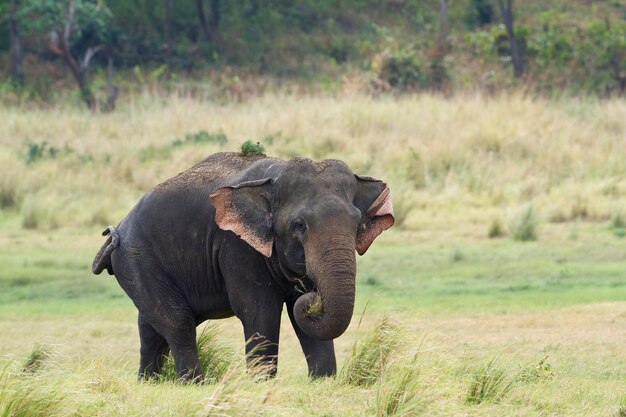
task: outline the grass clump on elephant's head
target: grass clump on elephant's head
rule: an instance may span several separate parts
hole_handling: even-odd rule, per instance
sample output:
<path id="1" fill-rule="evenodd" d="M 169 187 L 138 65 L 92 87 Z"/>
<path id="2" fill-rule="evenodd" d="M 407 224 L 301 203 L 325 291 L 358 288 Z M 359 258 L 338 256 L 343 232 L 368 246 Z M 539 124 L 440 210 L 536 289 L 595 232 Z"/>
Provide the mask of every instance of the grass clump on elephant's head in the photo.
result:
<path id="1" fill-rule="evenodd" d="M 265 151 L 265 147 L 259 142 L 254 143 L 250 140 L 246 140 L 241 146 L 241 153 L 246 156 L 251 155 L 263 155 Z"/>
<path id="2" fill-rule="evenodd" d="M 323 305 L 321 297 L 318 293 L 306 308 L 304 314 L 308 317 L 320 317 L 323 313 Z"/>

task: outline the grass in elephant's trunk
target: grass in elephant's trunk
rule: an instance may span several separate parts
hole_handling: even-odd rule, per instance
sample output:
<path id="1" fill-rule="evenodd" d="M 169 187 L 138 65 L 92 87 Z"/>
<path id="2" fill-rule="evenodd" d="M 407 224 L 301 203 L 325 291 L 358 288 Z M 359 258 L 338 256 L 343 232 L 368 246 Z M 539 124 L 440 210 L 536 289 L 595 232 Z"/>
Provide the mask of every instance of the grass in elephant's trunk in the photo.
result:
<path id="1" fill-rule="evenodd" d="M 318 292 L 311 302 L 310 302 L 304 312 L 307 317 L 321 317 L 323 313 L 323 305 L 321 297 Z"/>

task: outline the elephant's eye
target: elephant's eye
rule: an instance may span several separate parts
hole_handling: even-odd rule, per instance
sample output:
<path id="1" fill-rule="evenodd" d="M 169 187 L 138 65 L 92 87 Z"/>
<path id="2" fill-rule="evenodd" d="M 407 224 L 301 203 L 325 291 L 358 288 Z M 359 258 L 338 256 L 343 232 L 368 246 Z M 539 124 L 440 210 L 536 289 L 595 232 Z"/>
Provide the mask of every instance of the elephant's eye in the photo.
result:
<path id="1" fill-rule="evenodd" d="M 301 219 L 295 219 L 292 224 L 292 228 L 295 232 L 299 234 L 304 235 L 307 229 L 305 222 Z"/>

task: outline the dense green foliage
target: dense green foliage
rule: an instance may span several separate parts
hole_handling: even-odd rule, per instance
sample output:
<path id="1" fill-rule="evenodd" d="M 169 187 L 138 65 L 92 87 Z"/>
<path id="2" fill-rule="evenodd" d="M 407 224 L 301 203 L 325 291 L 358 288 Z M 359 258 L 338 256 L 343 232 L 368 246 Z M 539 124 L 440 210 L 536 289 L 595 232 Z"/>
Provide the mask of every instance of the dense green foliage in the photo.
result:
<path id="1" fill-rule="evenodd" d="M 491 90 L 521 84 L 534 91 L 549 94 L 562 91 L 606 95 L 623 94 L 626 84 L 626 7 L 620 2 L 597 2 L 592 7 L 585 2 L 535 1 L 514 2 L 515 29 L 527 70 L 524 80 L 514 82 L 511 74 L 509 45 L 496 0 L 468 0 L 448 3 L 449 32 L 447 37 L 450 49 L 442 55 L 435 46 L 439 30 L 439 1 L 395 0 L 324 1 L 190 0 L 174 2 L 170 22 L 166 20 L 165 1 L 74 0 L 76 15 L 72 33 L 72 53 L 80 60 L 88 48 L 101 47 L 106 53 L 95 54 L 92 75 L 103 77 L 108 57 L 112 55 L 116 68 L 135 82 L 145 83 L 144 67 L 159 82 L 170 76 L 177 81 L 207 77 L 234 88 L 242 84 L 241 74 L 313 81 L 323 86 L 337 88 L 340 74 L 361 75 L 363 87 L 376 92 L 481 88 Z M 52 93 L 44 82 L 65 77 L 61 59 L 50 52 L 48 38 L 50 31 L 63 26 L 67 15 L 67 3 L 47 0 L 21 1 L 15 14 L 26 55 L 31 57 L 25 64 L 27 91 L 40 98 L 48 98 Z M 8 63 L 9 35 L 3 30 L 0 34 L 0 56 Z M 0 9 L 6 21 L 10 16 L 10 8 L 6 5 Z M 172 27 L 171 46 L 165 27 Z"/>

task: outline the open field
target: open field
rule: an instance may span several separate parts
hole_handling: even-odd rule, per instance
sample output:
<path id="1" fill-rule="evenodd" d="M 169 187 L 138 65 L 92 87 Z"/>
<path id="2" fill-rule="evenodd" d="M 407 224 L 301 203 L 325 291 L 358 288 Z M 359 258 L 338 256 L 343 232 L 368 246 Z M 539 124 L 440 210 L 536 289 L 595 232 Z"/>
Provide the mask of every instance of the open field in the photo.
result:
<path id="1" fill-rule="evenodd" d="M 3 128 L 0 138 L 0 365 L 0 415 L 238 415 L 333 416 L 356 415 L 501 416 L 626 416 L 626 173 L 626 104 L 622 101 L 537 101 L 517 96 L 488 98 L 473 96 L 445 99 L 433 96 L 373 99 L 362 96 L 304 97 L 265 96 L 243 103 L 217 104 L 178 98 L 137 97 L 114 114 L 99 117 L 73 109 L 37 110 L 0 107 Z M 191 387 L 174 383 L 136 383 L 139 343 L 135 308 L 111 276 L 91 276 L 90 264 L 103 239 L 98 235 L 105 224 L 116 223 L 148 188 L 216 150 L 235 150 L 246 139 L 261 140 L 271 155 L 343 158 L 356 172 L 386 179 L 391 187 L 399 225 L 380 237 L 364 257 L 359 257 L 355 316 L 347 332 L 335 342 L 340 368 L 346 364 L 356 340 L 363 341 L 383 314 L 399 325 L 398 342 L 381 377 L 370 386 L 352 386 L 341 378 L 310 381 L 306 375 L 306 364 L 288 320 L 283 318 L 278 379 L 254 383 L 238 365 L 219 383 Z M 508 387 L 479 403 L 468 399 L 469 388 L 480 379 L 479 370 L 494 358 Z M 217 321 L 223 342 L 234 349 L 236 362 L 242 359 L 243 335 L 237 319 Z M 532 225 L 538 240 L 524 242 L 511 239 L 520 210 L 532 206 L 536 213 Z M 20 371 L 34 347 L 42 343 L 49 354 L 38 368 Z M 385 411 L 386 397 L 402 386 L 397 412 Z M 495 223 L 501 223 L 500 237 L 487 238 Z M 409 370 L 413 384 L 400 384 Z"/>

